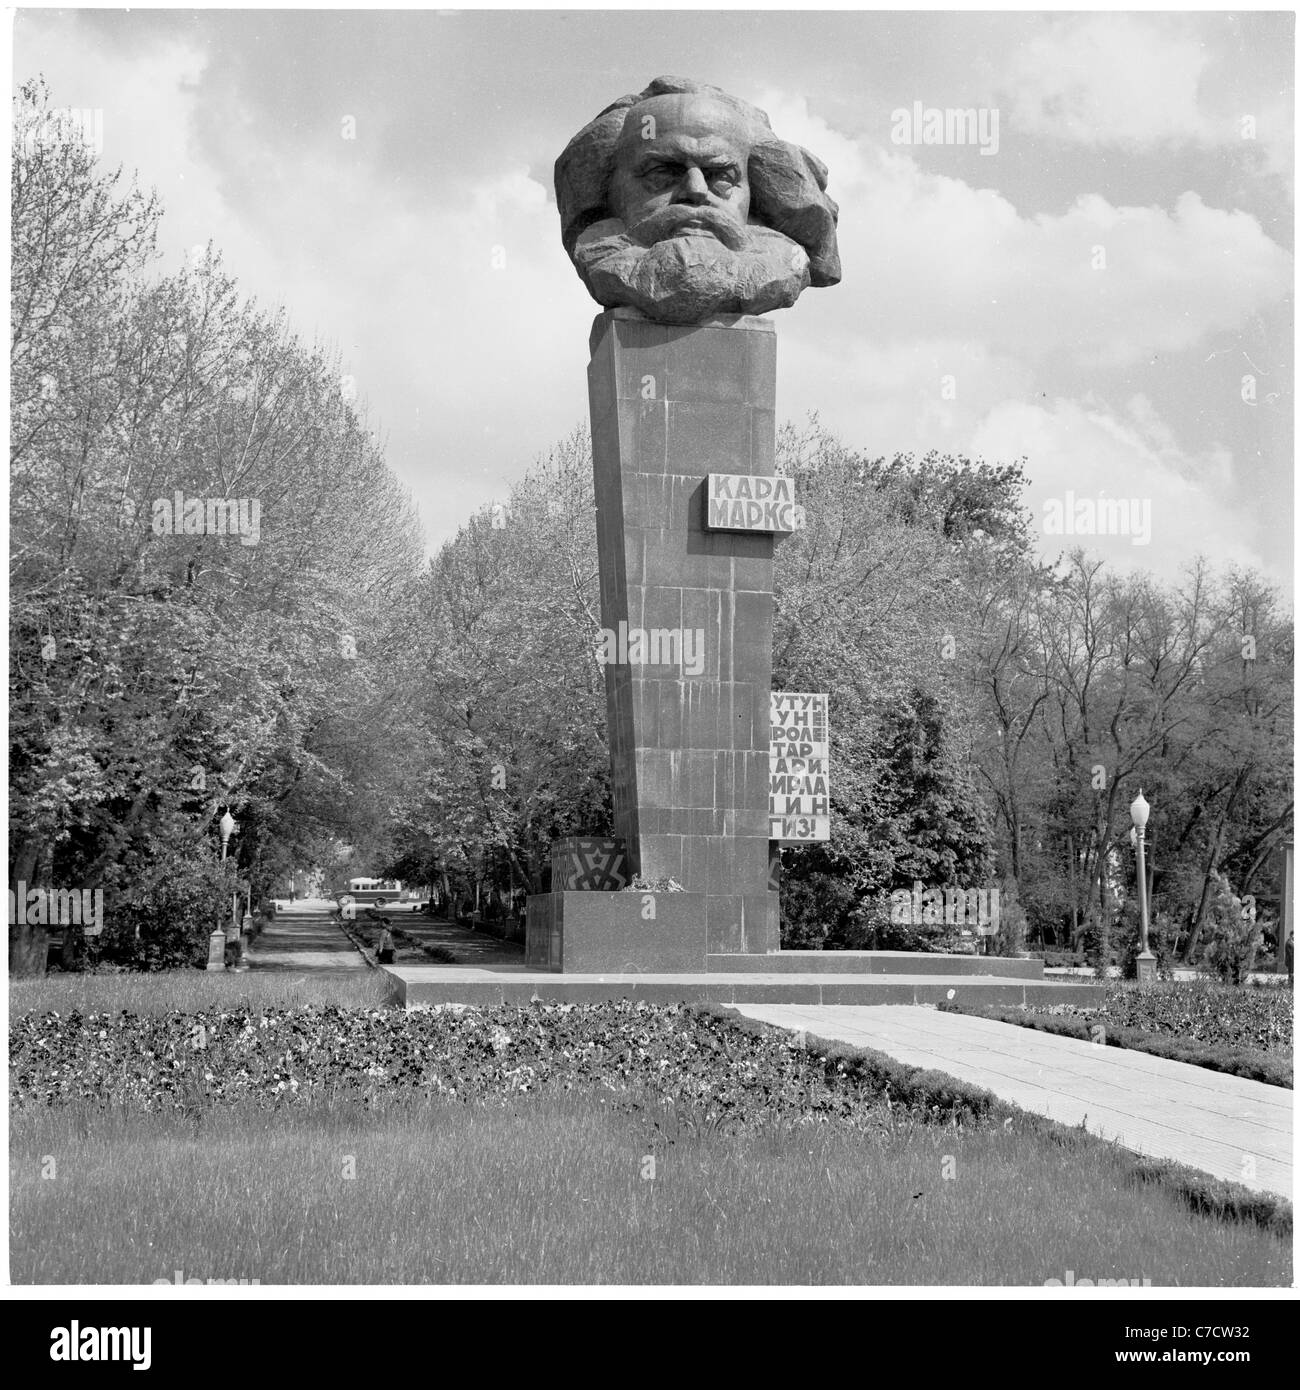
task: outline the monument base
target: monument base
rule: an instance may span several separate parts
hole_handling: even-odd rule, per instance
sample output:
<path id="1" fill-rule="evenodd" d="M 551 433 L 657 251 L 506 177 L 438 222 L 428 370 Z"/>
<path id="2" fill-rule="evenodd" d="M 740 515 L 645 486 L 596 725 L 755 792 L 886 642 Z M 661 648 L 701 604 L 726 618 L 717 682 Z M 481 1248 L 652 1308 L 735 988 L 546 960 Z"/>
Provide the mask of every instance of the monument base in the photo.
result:
<path id="1" fill-rule="evenodd" d="M 525 964 L 528 968 L 567 973 L 672 973 L 705 971 L 709 954 L 753 954 L 762 957 L 779 949 L 779 895 L 769 892 L 742 896 L 679 892 L 615 892 L 557 891 L 528 898 Z"/>

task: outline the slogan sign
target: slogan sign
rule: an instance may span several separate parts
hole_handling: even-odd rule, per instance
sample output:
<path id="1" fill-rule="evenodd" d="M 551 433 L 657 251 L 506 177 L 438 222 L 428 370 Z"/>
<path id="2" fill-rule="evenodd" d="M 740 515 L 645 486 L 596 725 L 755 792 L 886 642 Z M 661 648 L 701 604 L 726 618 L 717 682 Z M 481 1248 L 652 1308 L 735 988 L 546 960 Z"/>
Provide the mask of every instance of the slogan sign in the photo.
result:
<path id="1" fill-rule="evenodd" d="M 708 477 L 706 521 L 709 529 L 786 533 L 802 528 L 804 521 L 804 509 L 794 503 L 794 480 L 780 476 L 759 476 L 710 473 Z"/>
<path id="2" fill-rule="evenodd" d="M 827 695 L 772 691 L 770 698 L 770 776 L 769 797 L 770 839 L 790 842 L 825 841 L 830 839 L 828 776 L 829 744 Z"/>

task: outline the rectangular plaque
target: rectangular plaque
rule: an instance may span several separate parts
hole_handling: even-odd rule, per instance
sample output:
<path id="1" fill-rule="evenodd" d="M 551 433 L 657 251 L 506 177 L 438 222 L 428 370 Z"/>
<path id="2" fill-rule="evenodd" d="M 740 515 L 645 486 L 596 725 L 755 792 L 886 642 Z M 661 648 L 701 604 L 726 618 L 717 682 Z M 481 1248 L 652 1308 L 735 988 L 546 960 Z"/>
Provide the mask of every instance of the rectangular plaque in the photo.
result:
<path id="1" fill-rule="evenodd" d="M 787 842 L 825 841 L 830 839 L 828 698 L 826 694 L 772 691 L 770 698 L 769 793 L 770 839 Z"/>
<path id="2" fill-rule="evenodd" d="M 789 533 L 801 528 L 804 522 L 803 509 L 795 504 L 793 479 L 781 476 L 762 476 L 709 473 L 706 499 L 706 522 L 709 529 L 775 533 Z"/>

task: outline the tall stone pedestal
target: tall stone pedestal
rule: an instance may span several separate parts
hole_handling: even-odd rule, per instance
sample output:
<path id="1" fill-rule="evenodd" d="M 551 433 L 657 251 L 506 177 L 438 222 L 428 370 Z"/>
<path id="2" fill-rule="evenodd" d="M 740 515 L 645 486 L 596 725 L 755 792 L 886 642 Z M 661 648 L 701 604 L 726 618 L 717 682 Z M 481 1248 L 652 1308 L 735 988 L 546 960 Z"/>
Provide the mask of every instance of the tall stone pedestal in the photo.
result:
<path id="1" fill-rule="evenodd" d="M 593 326 L 589 378 L 603 626 L 614 639 L 616 658 L 605 667 L 616 837 L 626 849 L 628 873 L 655 882 L 674 880 L 691 900 L 662 913 L 676 893 L 658 893 L 653 915 L 641 915 L 641 894 L 594 894 L 578 905 L 568 891 L 529 900 L 529 962 L 567 971 L 609 968 L 607 953 L 585 946 L 601 935 L 593 923 L 603 912 L 623 960 L 635 959 L 640 970 L 685 968 L 705 955 L 775 952 L 779 945 L 778 899 L 769 884 L 769 710 L 773 615 L 773 535 L 706 529 L 708 474 L 775 475 L 775 332 L 766 320 L 733 315 L 688 328 L 650 322 L 629 309 L 601 313 Z M 581 909 L 582 931 L 566 938 L 563 920 Z"/>

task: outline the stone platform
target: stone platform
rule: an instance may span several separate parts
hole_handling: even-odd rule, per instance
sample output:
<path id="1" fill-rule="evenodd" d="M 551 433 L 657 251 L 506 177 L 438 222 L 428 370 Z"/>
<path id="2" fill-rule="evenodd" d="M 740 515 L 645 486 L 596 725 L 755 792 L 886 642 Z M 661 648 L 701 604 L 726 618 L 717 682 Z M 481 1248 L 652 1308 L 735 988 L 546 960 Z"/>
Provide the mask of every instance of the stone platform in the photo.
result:
<path id="1" fill-rule="evenodd" d="M 868 1004 L 935 1005 L 946 1000 L 997 1005 L 1070 1003 L 1084 1006 L 1101 998 L 1101 985 L 1047 981 L 1013 968 L 1042 963 L 972 957 L 908 956 L 901 953 L 852 953 L 858 957 L 859 970 L 835 967 L 818 971 L 773 965 L 785 956 L 748 958 L 744 969 L 688 973 L 559 973 L 505 966 L 478 967 L 426 965 L 384 967 L 398 1001 L 408 1006 L 456 1003 L 469 1005 L 524 1004 L 534 1001 L 588 1003 L 627 998 L 656 1003 L 683 1002 L 864 1005 Z M 977 967 L 1002 966 L 1006 973 L 993 974 Z M 840 953 L 789 953 L 820 955 L 828 962 Z M 908 974 L 900 967 L 909 960 L 918 966 Z M 864 963 L 863 956 L 890 957 Z M 942 963 L 948 969 L 939 971 L 930 962 Z"/>
<path id="2" fill-rule="evenodd" d="M 1017 959 L 987 956 L 891 951 L 785 951 L 764 955 L 708 955 L 705 969 L 710 973 L 773 973 L 783 977 L 791 974 L 834 975 L 891 975 L 964 977 L 994 976 L 1006 979 L 1042 981 L 1044 976 L 1043 962 L 1037 958 Z"/>

